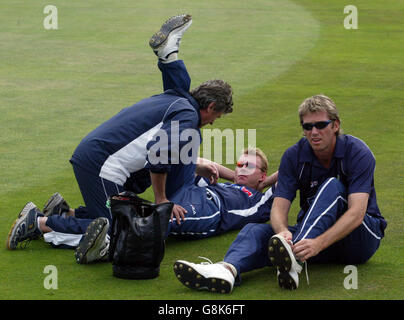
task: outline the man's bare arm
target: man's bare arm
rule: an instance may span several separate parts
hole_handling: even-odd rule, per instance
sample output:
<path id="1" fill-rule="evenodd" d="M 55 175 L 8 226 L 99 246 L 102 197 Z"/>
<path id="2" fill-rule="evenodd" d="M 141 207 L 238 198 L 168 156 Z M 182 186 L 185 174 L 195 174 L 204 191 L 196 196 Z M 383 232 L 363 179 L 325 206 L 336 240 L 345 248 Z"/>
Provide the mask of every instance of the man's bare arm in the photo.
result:
<path id="1" fill-rule="evenodd" d="M 288 228 L 288 216 L 291 205 L 291 202 L 287 199 L 279 197 L 275 197 L 273 203 L 271 211 L 270 218 L 271 224 L 273 229 L 276 234 L 280 234 L 290 241 L 292 240 L 292 235 Z"/>
<path id="2" fill-rule="evenodd" d="M 155 198 L 155 203 L 158 204 L 166 202 L 170 202 L 169 201 L 166 196 L 166 192 L 165 189 L 167 174 L 165 173 L 154 173 L 150 172 L 152 186 Z M 185 221 L 185 214 L 188 212 L 182 206 L 175 204 L 174 205 L 171 217 L 172 220 L 174 216 L 175 217 L 178 224 L 181 224 L 181 220 Z"/>
<path id="3" fill-rule="evenodd" d="M 222 178 L 232 182 L 234 182 L 234 170 L 232 170 L 224 166 L 210 160 L 202 158 L 198 158 L 197 162 L 196 173 L 201 176 L 208 178 L 211 182 L 212 183 L 216 183 L 218 178 Z M 209 175 L 214 175 L 214 171 L 216 174 L 216 179 L 210 179 L 213 177 Z"/>

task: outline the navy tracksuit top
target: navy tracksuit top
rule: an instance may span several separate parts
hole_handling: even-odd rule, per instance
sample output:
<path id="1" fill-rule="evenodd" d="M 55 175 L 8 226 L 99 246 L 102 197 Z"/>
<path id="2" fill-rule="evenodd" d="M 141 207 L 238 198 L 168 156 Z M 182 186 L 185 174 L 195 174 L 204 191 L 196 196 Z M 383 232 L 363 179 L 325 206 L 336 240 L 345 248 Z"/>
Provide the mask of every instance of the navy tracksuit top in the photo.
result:
<path id="1" fill-rule="evenodd" d="M 190 94 L 180 89 L 170 89 L 161 94 L 144 99 L 130 107 L 124 109 L 89 133 L 81 142 L 76 149 L 71 159 L 72 163 L 102 178 L 123 186 L 128 178 L 140 171 L 149 169 L 151 172 L 168 173 L 166 189 L 168 197 L 179 188 L 175 183 L 181 180 L 181 185 L 193 183 L 198 149 L 201 142 L 199 106 Z M 191 142 L 198 147 L 189 150 L 192 163 L 184 164 L 179 160 L 172 164 L 171 157 L 179 152 L 183 146 Z M 167 151 L 168 157 L 158 163 L 149 159 L 151 148 L 160 141 L 157 137 L 163 134 L 168 138 L 166 143 L 160 143 L 158 147 L 160 153 Z M 196 138 L 183 141 L 176 136 L 190 128 L 197 136 Z M 178 134 L 172 135 L 173 122 L 177 124 Z M 173 140 L 175 144 L 176 150 L 171 150 Z"/>

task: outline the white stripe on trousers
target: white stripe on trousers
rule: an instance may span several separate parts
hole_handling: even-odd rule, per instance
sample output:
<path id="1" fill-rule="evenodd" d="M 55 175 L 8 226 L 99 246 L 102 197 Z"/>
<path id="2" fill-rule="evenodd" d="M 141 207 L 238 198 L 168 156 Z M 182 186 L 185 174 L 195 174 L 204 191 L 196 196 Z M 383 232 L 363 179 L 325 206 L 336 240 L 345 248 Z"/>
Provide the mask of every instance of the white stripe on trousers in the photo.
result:
<path id="1" fill-rule="evenodd" d="M 376 239 L 381 240 L 381 237 L 378 236 L 373 232 L 371 230 L 366 224 L 363 220 L 362 223 L 367 230 L 368 230 L 370 234 L 376 238 Z M 373 216 L 368 215 L 371 217 Z"/>
<path id="2" fill-rule="evenodd" d="M 106 199 L 106 203 L 109 199 L 109 197 L 106 191 L 106 189 L 104 183 L 103 178 L 100 177 L 104 191 L 104 192 Z M 110 208 L 108 208 L 110 216 L 111 222 L 112 220 L 112 213 Z M 119 194 L 119 189 L 116 183 L 115 184 L 116 188 Z"/>
<path id="3" fill-rule="evenodd" d="M 332 178 L 327 181 L 327 182 L 320 190 L 313 203 L 311 206 L 311 208 L 307 214 L 305 219 L 301 228 L 301 230 L 296 238 L 297 239 L 300 235 L 303 230 L 306 223 L 319 197 L 326 187 L 333 179 L 334 178 Z"/>
<path id="4" fill-rule="evenodd" d="M 301 240 L 306 238 L 308 234 L 311 230 L 317 223 L 321 217 L 325 215 L 337 202 L 340 199 L 347 203 L 347 200 L 340 196 L 338 196 L 330 206 L 322 213 L 319 216 L 310 227 Z M 295 239 L 299 239 L 298 238 L 303 230 L 303 229 L 312 210 L 318 198 L 328 184 L 330 182 L 334 179 L 332 177 L 322 188 L 316 198 L 308 214 L 307 215 L 302 227 L 298 235 Z M 380 241 L 381 237 L 377 236 L 366 224 L 363 220 L 362 223 L 367 231 L 373 236 Z"/>
<path id="5" fill-rule="evenodd" d="M 325 211 L 321 213 L 310 227 L 302 238 L 303 239 L 305 239 L 306 238 L 308 234 L 321 218 L 323 216 L 337 203 L 337 201 L 341 199 L 342 200 L 347 203 L 347 201 L 341 196 L 340 196 L 335 199 L 335 200 Z M 301 231 L 299 234 L 300 235 Z M 296 238 L 297 240 L 297 237 Z"/>

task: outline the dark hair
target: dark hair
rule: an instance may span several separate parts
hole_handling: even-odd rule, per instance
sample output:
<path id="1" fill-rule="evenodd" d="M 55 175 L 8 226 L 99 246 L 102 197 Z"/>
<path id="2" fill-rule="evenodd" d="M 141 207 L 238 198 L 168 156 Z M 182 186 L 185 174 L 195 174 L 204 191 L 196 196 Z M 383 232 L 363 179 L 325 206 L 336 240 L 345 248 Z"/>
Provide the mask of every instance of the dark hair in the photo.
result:
<path id="1" fill-rule="evenodd" d="M 190 93 L 198 103 L 201 109 L 206 109 L 210 103 L 215 102 L 214 111 L 220 112 L 231 113 L 233 110 L 232 89 L 229 84 L 222 80 L 215 79 L 213 80 L 209 80 L 203 83 L 197 87 L 190 91 Z"/>

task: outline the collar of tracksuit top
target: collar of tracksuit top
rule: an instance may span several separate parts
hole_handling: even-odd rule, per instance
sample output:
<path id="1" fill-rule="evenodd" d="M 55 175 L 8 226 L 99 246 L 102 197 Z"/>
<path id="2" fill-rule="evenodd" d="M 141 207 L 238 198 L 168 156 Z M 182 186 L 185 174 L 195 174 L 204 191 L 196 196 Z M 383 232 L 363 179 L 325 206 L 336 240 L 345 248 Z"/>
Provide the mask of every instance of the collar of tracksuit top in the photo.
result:
<path id="1" fill-rule="evenodd" d="M 164 92 L 165 94 L 169 94 L 181 96 L 187 99 L 197 112 L 198 118 L 198 126 L 202 125 L 201 124 L 200 106 L 199 105 L 195 99 L 194 99 L 190 93 L 180 88 L 177 88 L 173 89 L 169 89 Z"/>

